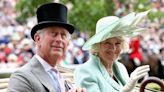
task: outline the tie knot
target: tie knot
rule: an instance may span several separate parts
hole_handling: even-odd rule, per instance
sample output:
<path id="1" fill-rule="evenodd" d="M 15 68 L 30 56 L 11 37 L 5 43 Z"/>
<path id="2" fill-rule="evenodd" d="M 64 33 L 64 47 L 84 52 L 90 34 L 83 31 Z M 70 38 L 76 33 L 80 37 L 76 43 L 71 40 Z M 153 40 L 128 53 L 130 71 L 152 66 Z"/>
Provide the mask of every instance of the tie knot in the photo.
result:
<path id="1" fill-rule="evenodd" d="M 55 72 L 57 75 L 58 71 L 58 70 L 54 68 L 51 68 L 51 71 Z"/>

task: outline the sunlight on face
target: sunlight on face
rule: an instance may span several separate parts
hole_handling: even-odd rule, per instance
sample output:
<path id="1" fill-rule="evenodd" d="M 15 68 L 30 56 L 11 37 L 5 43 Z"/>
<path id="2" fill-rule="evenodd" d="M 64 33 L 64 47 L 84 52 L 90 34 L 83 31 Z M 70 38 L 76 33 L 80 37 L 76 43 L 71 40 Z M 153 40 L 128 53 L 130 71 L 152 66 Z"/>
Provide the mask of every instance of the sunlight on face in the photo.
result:
<path id="1" fill-rule="evenodd" d="M 56 57 L 60 56 L 58 57 L 64 56 L 65 53 L 69 42 L 69 36 L 70 36 L 68 32 L 65 28 L 54 26 L 56 27 L 49 27 L 45 28 L 42 30 L 43 32 L 42 36 L 41 34 L 40 37 L 39 41 L 38 41 L 40 45 L 39 48 L 41 49 L 39 49 L 42 54 L 43 52 L 43 56 L 44 56 L 48 57 L 46 58 L 51 57 Z"/>
<path id="2" fill-rule="evenodd" d="M 106 62 L 110 61 L 114 62 L 116 60 L 120 54 L 122 46 L 122 40 L 116 37 L 112 37 L 114 38 L 110 38 L 100 43 L 99 53 L 98 51 L 99 56 L 102 60 Z"/>

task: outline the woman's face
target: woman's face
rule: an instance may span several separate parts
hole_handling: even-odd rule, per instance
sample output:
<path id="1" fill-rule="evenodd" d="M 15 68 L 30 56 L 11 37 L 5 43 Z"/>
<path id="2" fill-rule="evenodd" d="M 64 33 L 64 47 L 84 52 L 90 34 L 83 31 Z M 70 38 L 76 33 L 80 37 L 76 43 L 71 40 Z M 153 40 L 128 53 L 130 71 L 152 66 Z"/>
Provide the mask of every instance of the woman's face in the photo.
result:
<path id="1" fill-rule="evenodd" d="M 112 61 L 113 62 L 117 59 L 120 54 L 122 46 L 122 42 L 121 39 L 114 37 L 112 38 L 110 38 L 100 43 L 99 51 L 98 54 L 101 60 L 105 61 L 106 62 Z"/>

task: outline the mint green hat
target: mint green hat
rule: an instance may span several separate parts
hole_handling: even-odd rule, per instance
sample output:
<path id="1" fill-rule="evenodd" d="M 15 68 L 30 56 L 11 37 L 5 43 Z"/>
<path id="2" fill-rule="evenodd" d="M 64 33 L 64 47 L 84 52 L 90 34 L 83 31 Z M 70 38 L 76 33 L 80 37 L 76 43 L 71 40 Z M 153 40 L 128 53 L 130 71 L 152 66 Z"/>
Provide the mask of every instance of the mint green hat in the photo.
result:
<path id="1" fill-rule="evenodd" d="M 145 28 L 141 28 L 137 27 L 137 24 L 140 23 L 143 18 L 148 14 L 150 10 L 144 12 L 138 13 L 133 12 L 121 18 L 119 18 L 115 16 L 110 16 L 104 17 L 98 20 L 97 24 L 96 25 L 96 34 L 94 35 L 89 39 L 87 41 L 83 46 L 82 48 L 83 50 L 87 50 L 91 49 L 92 45 L 96 44 L 94 43 L 99 43 L 109 38 L 120 36 L 131 37 L 135 36 L 145 31 Z"/>

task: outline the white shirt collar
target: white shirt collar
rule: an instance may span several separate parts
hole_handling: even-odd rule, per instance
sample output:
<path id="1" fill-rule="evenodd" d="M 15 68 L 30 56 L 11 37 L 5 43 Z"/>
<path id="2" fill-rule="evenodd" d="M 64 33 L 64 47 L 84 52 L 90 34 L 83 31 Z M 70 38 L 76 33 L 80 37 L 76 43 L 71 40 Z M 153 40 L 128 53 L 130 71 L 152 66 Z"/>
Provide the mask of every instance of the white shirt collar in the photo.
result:
<path id="1" fill-rule="evenodd" d="M 47 63 L 44 59 L 39 56 L 40 55 L 35 54 L 35 56 L 41 64 L 47 73 L 52 77 L 52 73 L 51 75 L 50 72 L 51 70 L 52 72 L 52 67 L 54 69 L 51 65 Z M 54 75 L 57 76 L 58 79 L 60 84 L 59 84 L 61 88 L 61 92 L 65 92 L 64 79 L 63 78 L 58 71 L 56 67 L 55 70 L 56 73 Z M 57 74 L 58 75 L 56 75 L 56 74 Z M 54 78 L 52 78 L 52 79 L 53 79 Z"/>
<path id="2" fill-rule="evenodd" d="M 46 72 L 50 71 L 53 67 L 49 64 L 43 59 L 38 55 L 36 53 L 35 56 L 41 64 L 45 70 Z"/>

